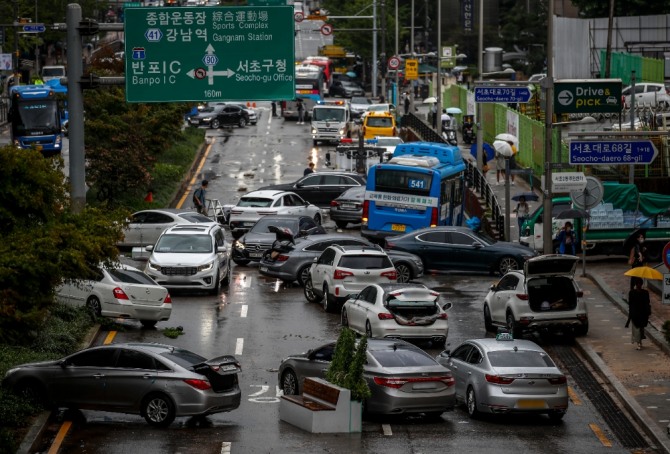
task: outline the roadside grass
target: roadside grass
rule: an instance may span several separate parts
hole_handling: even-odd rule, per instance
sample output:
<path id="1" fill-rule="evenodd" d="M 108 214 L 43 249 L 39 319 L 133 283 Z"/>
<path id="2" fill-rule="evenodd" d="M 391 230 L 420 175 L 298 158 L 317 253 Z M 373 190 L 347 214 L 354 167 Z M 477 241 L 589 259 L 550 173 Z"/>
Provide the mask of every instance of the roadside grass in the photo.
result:
<path id="1" fill-rule="evenodd" d="M 14 366 L 24 363 L 57 359 L 83 348 L 82 342 L 95 320 L 87 309 L 54 304 L 41 329 L 26 334 L 24 346 L 0 345 L 0 377 L 4 377 L 5 373 Z M 126 207 L 131 212 L 146 209 L 169 206 L 192 165 L 200 147 L 204 143 L 205 129 L 187 128 L 183 130 L 183 138 L 158 156 L 152 173 L 153 181 L 152 187 L 153 203 L 144 200 L 146 194 L 127 193 L 122 196 L 121 205 Z M 15 453 L 18 447 L 34 418 L 42 409 L 36 407 L 25 399 L 7 390 L 0 388 L 0 454 Z M 119 328 L 112 320 L 101 318 L 97 320 L 102 326 Z M 86 201 L 92 205 L 96 205 L 94 194 L 89 194 Z M 182 333 L 176 329 L 170 334 L 176 337 Z"/>

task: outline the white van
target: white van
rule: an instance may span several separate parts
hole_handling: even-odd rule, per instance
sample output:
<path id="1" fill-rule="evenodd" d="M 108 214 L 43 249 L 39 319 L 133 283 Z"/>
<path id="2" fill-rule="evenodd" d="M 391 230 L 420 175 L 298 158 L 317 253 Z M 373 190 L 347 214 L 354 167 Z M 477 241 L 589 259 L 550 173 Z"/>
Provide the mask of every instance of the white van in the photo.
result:
<path id="1" fill-rule="evenodd" d="M 61 66 L 57 65 L 58 66 L 43 66 L 40 75 L 41 79 L 45 82 L 49 80 L 55 79 L 59 79 L 65 77 L 66 77 L 66 71 L 65 66 Z"/>

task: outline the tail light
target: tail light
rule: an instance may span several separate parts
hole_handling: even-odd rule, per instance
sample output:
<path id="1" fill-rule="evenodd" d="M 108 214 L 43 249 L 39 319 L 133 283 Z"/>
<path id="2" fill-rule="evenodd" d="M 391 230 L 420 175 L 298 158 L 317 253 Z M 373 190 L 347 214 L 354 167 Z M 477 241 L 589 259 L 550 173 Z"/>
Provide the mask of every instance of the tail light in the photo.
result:
<path id="1" fill-rule="evenodd" d="M 330 202 L 330 206 L 332 207 L 336 207 L 340 205 L 340 203 L 338 201 L 334 200 Z"/>
<path id="2" fill-rule="evenodd" d="M 395 136 L 396 136 L 396 127 L 393 127 L 392 131 L 392 135 Z"/>
<path id="3" fill-rule="evenodd" d="M 362 219 L 362 224 L 367 225 L 369 217 L 369 201 L 365 200 L 363 204 Z"/>
<path id="4" fill-rule="evenodd" d="M 396 270 L 391 271 L 383 272 L 382 271 L 381 276 L 389 279 L 390 280 L 396 281 L 397 279 L 397 274 Z"/>
<path id="5" fill-rule="evenodd" d="M 499 376 L 486 374 L 485 377 L 486 381 L 493 384 L 503 385 L 507 385 L 512 383 L 514 380 L 514 378 L 503 377 Z"/>
<path id="6" fill-rule="evenodd" d="M 287 261 L 289 258 L 289 256 L 283 254 L 279 254 L 281 255 L 277 256 L 275 260 L 281 262 Z"/>
<path id="7" fill-rule="evenodd" d="M 443 382 L 447 387 L 455 385 L 455 381 L 452 375 L 443 375 L 445 376 L 431 377 L 410 377 L 406 378 L 398 377 L 374 377 L 373 380 L 376 385 L 397 389 L 408 383 L 435 382 Z"/>
<path id="8" fill-rule="evenodd" d="M 560 376 L 562 377 L 552 378 L 548 379 L 549 383 L 553 385 L 562 385 L 567 383 L 567 378 L 564 376 Z"/>
<path id="9" fill-rule="evenodd" d="M 438 318 L 440 319 L 444 319 L 444 320 L 448 319 L 448 314 L 445 312 L 444 312 L 440 314 Z"/>
<path id="10" fill-rule="evenodd" d="M 436 227 L 438 224 L 438 208 L 435 208 L 435 207 L 431 209 L 431 216 L 430 227 Z"/>
<path id="11" fill-rule="evenodd" d="M 386 238 L 385 244 L 385 248 L 388 249 L 393 249 L 395 246 L 394 242 L 390 241 L 387 239 Z"/>
<path id="12" fill-rule="evenodd" d="M 121 288 L 117 287 L 113 289 L 114 298 L 124 300 L 129 300 L 129 298 L 127 295 Z"/>
<path id="13" fill-rule="evenodd" d="M 516 294 L 516 297 L 520 300 L 527 301 L 529 298 L 528 294 Z"/>
<path id="14" fill-rule="evenodd" d="M 170 294 L 168 293 L 164 301 L 164 304 L 172 304 L 172 302 Z"/>
<path id="15" fill-rule="evenodd" d="M 388 313 L 378 313 L 378 319 L 381 320 L 387 320 L 394 319 L 394 317 L 392 314 Z"/>
<path id="16" fill-rule="evenodd" d="M 284 109 L 286 108 L 286 101 L 281 101 L 281 108 Z"/>
<path id="17" fill-rule="evenodd" d="M 211 385 L 208 380 L 194 379 L 184 379 L 183 381 L 193 387 L 200 390 L 206 390 L 211 389 Z"/>
<path id="18" fill-rule="evenodd" d="M 343 279 L 348 276 L 352 276 L 354 275 L 352 272 L 340 270 L 341 269 L 336 269 L 333 276 L 333 279 L 337 279 L 338 280 Z"/>

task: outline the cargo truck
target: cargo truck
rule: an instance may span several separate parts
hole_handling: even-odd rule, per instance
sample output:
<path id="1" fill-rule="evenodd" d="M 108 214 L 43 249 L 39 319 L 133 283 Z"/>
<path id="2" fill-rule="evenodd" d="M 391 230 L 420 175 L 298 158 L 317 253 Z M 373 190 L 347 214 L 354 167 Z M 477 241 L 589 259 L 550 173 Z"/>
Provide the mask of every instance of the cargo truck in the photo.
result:
<path id="1" fill-rule="evenodd" d="M 578 253 L 581 253 L 582 239 L 586 241 L 585 250 L 587 255 L 627 255 L 624 245 L 625 240 L 637 229 L 646 229 L 647 258 L 651 261 L 660 260 L 664 245 L 670 241 L 670 195 L 650 193 L 640 193 L 635 185 L 603 182 L 604 194 L 601 204 L 591 209 L 589 219 L 555 219 L 561 212 L 573 207 L 571 199 L 567 197 L 553 197 L 552 214 L 552 251 L 556 251 L 558 246 L 555 237 L 567 220 L 572 222 L 578 235 Z M 543 227 L 543 205 L 540 205 L 528 218 L 522 227 L 520 243 L 541 252 L 544 248 Z"/>

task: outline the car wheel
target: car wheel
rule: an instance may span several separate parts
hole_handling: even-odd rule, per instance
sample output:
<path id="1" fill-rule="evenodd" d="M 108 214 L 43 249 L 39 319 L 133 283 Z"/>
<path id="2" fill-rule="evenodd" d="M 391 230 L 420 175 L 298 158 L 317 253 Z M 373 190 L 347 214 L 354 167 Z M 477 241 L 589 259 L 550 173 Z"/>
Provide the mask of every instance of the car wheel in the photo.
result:
<path id="1" fill-rule="evenodd" d="M 476 395 L 471 385 L 467 390 L 466 397 L 466 405 L 467 411 L 470 417 L 474 419 L 478 417 L 480 412 L 477 407 Z"/>
<path id="2" fill-rule="evenodd" d="M 95 296 L 91 296 L 88 300 L 87 302 L 87 306 L 97 318 L 101 316 L 101 304 L 99 299 Z"/>
<path id="3" fill-rule="evenodd" d="M 497 266 L 497 271 L 501 276 L 512 270 L 516 270 L 520 268 L 520 266 L 514 257 L 506 256 L 500 259 Z"/>
<path id="4" fill-rule="evenodd" d="M 299 284 L 300 285 L 304 287 L 306 282 L 310 277 L 310 271 L 311 265 L 306 265 L 308 266 L 304 266 L 300 269 L 299 270 L 297 274 L 297 280 Z"/>
<path id="5" fill-rule="evenodd" d="M 583 322 L 582 325 L 581 325 L 574 329 L 574 332 L 575 336 L 581 336 L 579 337 L 586 336 L 587 334 L 589 329 L 589 325 L 588 322 Z"/>
<path id="6" fill-rule="evenodd" d="M 220 126 L 220 121 L 218 119 L 214 119 L 211 123 L 211 128 L 216 129 L 218 129 Z"/>
<path id="7" fill-rule="evenodd" d="M 341 323 L 342 327 L 349 327 L 348 318 L 348 317 L 347 313 L 345 309 L 343 309 L 341 317 Z"/>
<path id="8" fill-rule="evenodd" d="M 487 332 L 491 332 L 495 331 L 492 321 L 490 310 L 487 304 L 485 304 L 484 307 L 484 319 L 485 329 Z"/>
<path id="9" fill-rule="evenodd" d="M 395 267 L 397 274 L 397 283 L 408 283 L 412 277 L 412 273 L 410 268 L 407 264 L 403 263 L 398 263 Z"/>
<path id="10" fill-rule="evenodd" d="M 561 411 L 553 411 L 548 414 L 548 415 L 551 421 L 558 422 L 562 420 L 565 414 L 565 412 Z"/>
<path id="11" fill-rule="evenodd" d="M 346 221 L 336 221 L 336 226 L 340 229 L 345 229 L 348 224 L 348 222 Z"/>
<path id="12" fill-rule="evenodd" d="M 246 266 L 250 261 L 246 259 L 243 259 L 233 258 L 234 263 L 241 266 Z"/>
<path id="13" fill-rule="evenodd" d="M 321 225 L 322 219 L 321 220 L 321 216 L 318 212 L 317 214 L 315 214 L 313 219 L 314 221 L 317 225 Z"/>
<path id="14" fill-rule="evenodd" d="M 332 299 L 329 294 L 329 289 L 328 285 L 324 283 L 323 290 L 323 298 L 322 302 L 324 311 L 327 312 L 333 312 L 334 308 L 334 302 Z"/>
<path id="15" fill-rule="evenodd" d="M 149 425 L 160 427 L 166 427 L 170 425 L 175 418 L 176 414 L 175 408 L 173 403 L 165 394 L 150 394 L 144 401 L 142 408 L 142 414 Z"/>
<path id="16" fill-rule="evenodd" d="M 315 293 L 314 294 L 313 283 L 311 277 L 310 277 L 305 281 L 304 286 L 304 295 L 308 302 L 313 303 L 317 302 L 317 297 Z"/>
<path id="17" fill-rule="evenodd" d="M 157 322 L 158 321 L 152 320 L 140 320 L 140 322 L 144 328 L 153 328 L 156 326 Z"/>
<path id="18" fill-rule="evenodd" d="M 298 381 L 295 373 L 290 369 L 286 369 L 282 375 L 281 385 L 284 395 L 298 395 L 299 393 L 298 385 Z"/>
<path id="19" fill-rule="evenodd" d="M 512 336 L 512 337 L 516 339 L 516 338 L 520 337 L 521 333 L 515 320 L 513 313 L 510 311 L 509 313 L 508 311 L 506 318 L 507 328 Z"/>
<path id="20" fill-rule="evenodd" d="M 366 328 L 365 326 L 366 337 L 371 338 L 373 337 L 373 334 L 370 322 L 369 321 L 366 321 Z"/>
<path id="21" fill-rule="evenodd" d="M 34 379 L 24 379 L 17 384 L 14 390 L 17 395 L 21 396 L 27 400 L 32 404 L 39 406 L 45 406 L 47 402 L 47 395 L 46 388 L 38 381 Z"/>
<path id="22" fill-rule="evenodd" d="M 246 119 L 242 117 L 239 121 L 239 126 L 240 128 L 244 128 L 247 124 L 247 123 Z"/>

